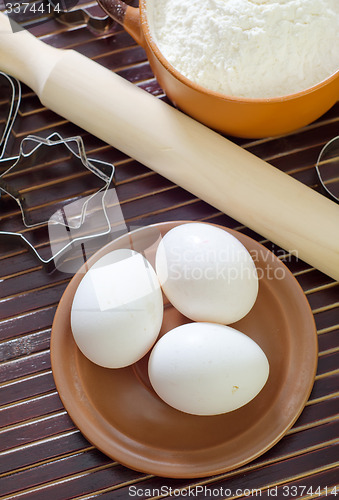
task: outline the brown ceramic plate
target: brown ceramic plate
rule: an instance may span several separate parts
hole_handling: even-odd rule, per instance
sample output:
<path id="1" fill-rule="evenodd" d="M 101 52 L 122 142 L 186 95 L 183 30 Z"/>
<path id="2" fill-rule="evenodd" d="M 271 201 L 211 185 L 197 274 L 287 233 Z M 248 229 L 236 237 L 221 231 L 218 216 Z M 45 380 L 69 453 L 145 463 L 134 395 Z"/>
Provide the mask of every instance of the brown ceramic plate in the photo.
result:
<path id="1" fill-rule="evenodd" d="M 94 364 L 81 354 L 73 339 L 70 326 L 70 314 L 73 296 L 84 272 L 99 258 L 113 249 L 130 247 L 143 252 L 152 263 L 158 237 L 182 222 L 158 224 L 139 229 L 115 240 L 97 252 L 72 279 L 61 300 L 54 319 L 51 341 L 52 368 L 57 388 L 64 405 L 73 421 L 91 443 L 111 458 L 133 469 L 161 476 L 194 478 L 218 474 L 238 467 L 261 455 L 279 441 L 300 415 L 312 389 L 317 365 L 317 338 L 313 316 L 306 298 L 298 283 L 284 264 L 267 249 L 248 237 L 230 230 L 250 251 L 257 266 L 259 277 L 259 295 L 254 307 L 246 317 L 233 325 L 256 341 L 267 355 L 270 365 L 270 375 L 267 383 L 258 396 L 247 405 L 233 412 L 216 416 L 192 416 L 173 409 L 159 399 L 151 387 L 147 375 L 147 355 L 135 365 L 121 369 L 105 369 Z M 161 335 L 176 325 L 189 321 L 167 303 Z"/>

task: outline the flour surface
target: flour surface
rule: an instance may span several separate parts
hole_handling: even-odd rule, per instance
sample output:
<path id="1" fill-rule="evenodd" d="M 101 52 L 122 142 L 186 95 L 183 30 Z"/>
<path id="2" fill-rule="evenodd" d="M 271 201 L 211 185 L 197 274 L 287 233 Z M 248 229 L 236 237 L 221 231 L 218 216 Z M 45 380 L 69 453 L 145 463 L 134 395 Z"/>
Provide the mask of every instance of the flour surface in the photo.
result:
<path id="1" fill-rule="evenodd" d="M 284 95 L 300 91 L 318 83 L 339 69 L 339 0 L 153 0 L 153 34 L 156 42 L 165 57 L 178 71 L 191 80 L 211 90 L 234 96 L 256 98 L 265 98 Z"/>

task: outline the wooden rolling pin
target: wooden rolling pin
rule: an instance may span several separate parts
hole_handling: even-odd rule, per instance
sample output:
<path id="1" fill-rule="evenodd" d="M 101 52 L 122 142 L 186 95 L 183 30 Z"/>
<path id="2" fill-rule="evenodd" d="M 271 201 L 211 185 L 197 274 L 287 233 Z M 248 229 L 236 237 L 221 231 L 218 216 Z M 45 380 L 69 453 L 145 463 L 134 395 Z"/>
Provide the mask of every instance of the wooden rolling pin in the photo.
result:
<path id="1" fill-rule="evenodd" d="M 26 31 L 13 33 L 7 16 L 0 14 L 0 67 L 2 71 L 21 80 L 34 90 L 42 104 L 143 164 L 249 227 L 286 250 L 294 252 L 301 259 L 339 281 L 339 206 L 228 140 L 98 64 L 74 51 L 56 49 L 43 43 Z"/>

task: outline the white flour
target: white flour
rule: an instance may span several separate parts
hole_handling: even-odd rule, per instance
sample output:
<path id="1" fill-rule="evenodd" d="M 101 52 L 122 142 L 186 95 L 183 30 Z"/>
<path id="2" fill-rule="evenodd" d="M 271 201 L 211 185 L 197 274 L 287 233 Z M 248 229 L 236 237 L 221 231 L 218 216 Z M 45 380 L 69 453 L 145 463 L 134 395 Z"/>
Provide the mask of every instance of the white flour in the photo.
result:
<path id="1" fill-rule="evenodd" d="M 191 80 L 211 90 L 241 97 L 264 98 L 297 92 L 320 82 L 339 68 L 339 0 L 153 0 L 153 23 L 150 15 L 150 22 L 156 42 L 165 57 L 178 71 Z"/>

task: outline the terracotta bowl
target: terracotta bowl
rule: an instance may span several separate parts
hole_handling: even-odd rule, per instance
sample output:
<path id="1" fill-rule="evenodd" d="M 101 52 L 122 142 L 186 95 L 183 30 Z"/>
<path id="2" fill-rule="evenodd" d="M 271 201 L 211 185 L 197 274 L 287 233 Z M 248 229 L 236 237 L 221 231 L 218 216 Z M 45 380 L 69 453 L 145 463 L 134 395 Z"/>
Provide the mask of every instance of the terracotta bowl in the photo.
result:
<path id="1" fill-rule="evenodd" d="M 147 17 L 147 10 L 152 7 L 152 0 L 139 0 L 139 9 L 129 6 L 120 0 L 98 0 L 101 7 L 116 21 L 122 25 L 125 29 L 146 51 L 152 69 L 159 83 L 171 101 L 180 109 L 197 120 L 224 134 L 248 138 L 257 138 L 285 134 L 307 125 L 319 117 L 334 105 L 339 97 L 339 70 L 325 80 L 316 85 L 301 92 L 280 97 L 261 99 L 240 98 L 226 95 L 208 90 L 184 77 L 166 60 L 152 38 Z"/>

